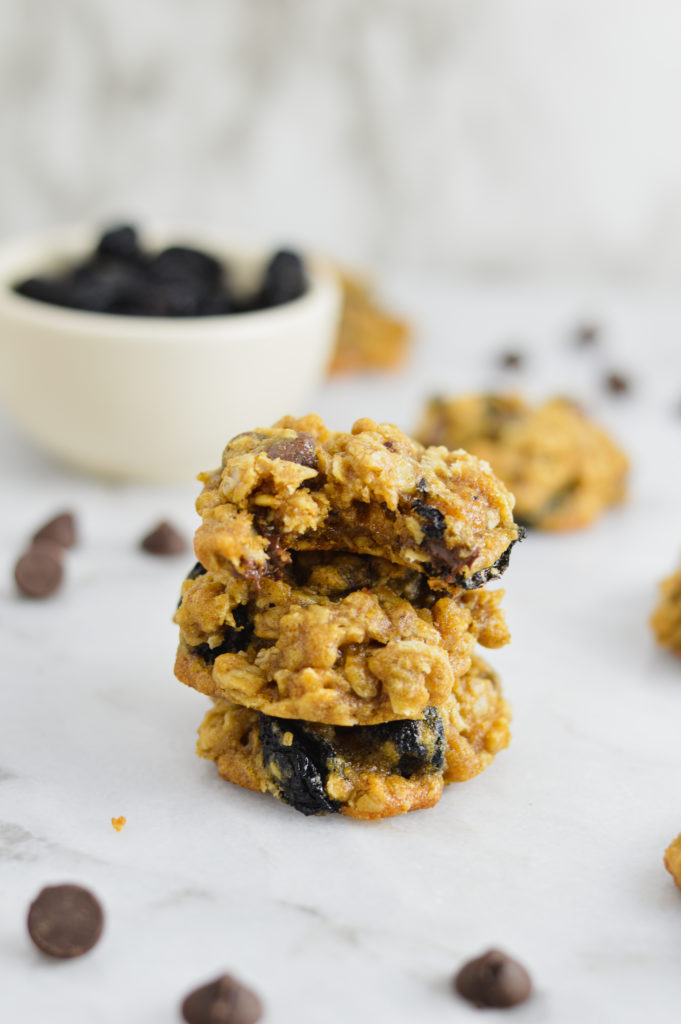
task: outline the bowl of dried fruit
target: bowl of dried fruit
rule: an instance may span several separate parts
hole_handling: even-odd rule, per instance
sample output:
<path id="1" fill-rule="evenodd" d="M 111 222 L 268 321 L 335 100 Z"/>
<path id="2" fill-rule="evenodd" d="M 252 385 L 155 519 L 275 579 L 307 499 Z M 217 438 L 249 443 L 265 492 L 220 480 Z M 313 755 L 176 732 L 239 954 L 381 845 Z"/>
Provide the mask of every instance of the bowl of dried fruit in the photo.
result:
<path id="1" fill-rule="evenodd" d="M 159 481 L 187 479 L 214 463 L 216 439 L 225 441 L 252 422 L 269 423 L 281 415 L 301 409 L 326 371 L 337 329 L 340 299 L 334 270 L 319 259 L 303 259 L 292 251 L 234 245 L 197 231 L 149 230 L 141 241 L 136 229 L 125 225 L 98 236 L 91 229 L 73 228 L 4 243 L 0 248 L 0 403 L 25 435 L 62 460 L 85 471 L 114 478 Z"/>

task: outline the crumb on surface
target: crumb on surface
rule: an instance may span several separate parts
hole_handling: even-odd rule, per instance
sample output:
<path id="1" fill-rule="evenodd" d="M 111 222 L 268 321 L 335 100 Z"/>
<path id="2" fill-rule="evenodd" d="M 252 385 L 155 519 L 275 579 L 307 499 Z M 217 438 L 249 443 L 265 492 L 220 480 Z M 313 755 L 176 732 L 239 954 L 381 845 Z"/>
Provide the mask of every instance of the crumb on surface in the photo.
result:
<path id="1" fill-rule="evenodd" d="M 120 832 L 127 823 L 127 819 L 123 816 L 117 817 L 111 817 L 111 823 L 113 827 L 116 832 Z"/>

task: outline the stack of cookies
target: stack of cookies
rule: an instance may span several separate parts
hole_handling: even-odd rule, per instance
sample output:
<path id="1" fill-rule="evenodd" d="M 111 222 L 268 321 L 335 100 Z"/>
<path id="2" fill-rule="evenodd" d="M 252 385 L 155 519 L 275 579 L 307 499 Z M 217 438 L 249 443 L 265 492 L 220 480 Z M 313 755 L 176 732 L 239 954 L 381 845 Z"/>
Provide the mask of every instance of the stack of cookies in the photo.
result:
<path id="1" fill-rule="evenodd" d="M 222 777 L 245 788 L 270 793 L 306 814 L 338 812 L 357 818 L 376 819 L 436 804 L 446 783 L 468 779 L 483 770 L 509 741 L 509 710 L 494 672 L 474 652 L 476 642 L 495 649 L 509 640 L 500 602 L 503 592 L 481 589 L 506 569 L 511 548 L 523 532 L 513 521 L 513 498 L 484 462 L 462 451 L 422 447 L 394 427 L 360 419 L 349 434 L 330 432 L 317 416 L 283 419 L 273 427 L 242 434 L 227 444 L 220 469 L 202 476 L 204 487 L 196 506 L 203 521 L 195 536 L 196 565 L 185 581 L 176 620 L 181 633 L 175 670 L 179 679 L 215 701 L 199 729 L 198 754 L 215 761 Z"/>

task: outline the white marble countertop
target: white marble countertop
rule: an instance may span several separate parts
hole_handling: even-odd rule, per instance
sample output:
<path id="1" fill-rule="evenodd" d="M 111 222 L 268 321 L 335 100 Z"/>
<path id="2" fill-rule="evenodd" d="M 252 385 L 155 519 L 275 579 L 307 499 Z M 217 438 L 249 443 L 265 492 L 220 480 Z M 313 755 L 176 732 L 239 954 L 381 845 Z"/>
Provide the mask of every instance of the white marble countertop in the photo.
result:
<path id="1" fill-rule="evenodd" d="M 513 644 L 489 658 L 502 677 L 515 714 L 512 744 L 481 777 L 447 790 L 437 808 L 370 825 L 335 817 L 309 820 L 271 799 L 231 787 L 194 754 L 194 734 L 207 701 L 172 679 L 175 627 L 170 623 L 180 581 L 193 559 L 156 560 L 135 550 L 138 538 L 162 516 L 192 534 L 196 485 L 161 488 L 110 485 L 78 477 L 42 457 L 1 420 L 0 623 L 3 692 L 0 730 L 0 1020 L 58 1024 L 157 1024 L 178 1020 L 178 1002 L 190 988 L 228 969 L 262 993 L 270 1024 L 478 1021 L 477 1012 L 451 994 L 450 978 L 463 960 L 493 945 L 505 948 L 531 969 L 537 994 L 513 1013 L 513 1021 L 559 1023 L 673 1019 L 680 996 L 681 897 L 662 865 L 663 849 L 681 828 L 680 775 L 681 664 L 655 648 L 647 623 L 658 579 L 672 570 L 681 550 L 681 414 L 681 303 L 661 297 L 461 290 L 411 285 L 395 290 L 422 326 L 419 359 L 403 376 L 333 382 L 309 402 L 335 426 L 346 428 L 360 414 L 412 426 L 424 392 L 501 385 L 491 354 L 509 345 L 529 353 L 528 368 L 507 378 L 539 395 L 558 391 L 584 398 L 628 448 L 633 464 L 630 501 L 586 532 L 563 536 L 532 535 L 515 553 L 504 583 Z M 47 962 L 30 945 L 23 925 L 28 904 L 43 885 L 71 879 L 94 888 L 106 907 L 105 937 L 91 954 L 73 962 Z M 15 596 L 12 563 L 32 529 L 65 506 L 76 510 L 82 542 L 68 557 L 66 586 L 54 600 L 30 603 Z M 589 351 L 571 347 L 568 333 L 582 315 L 594 315 L 605 327 L 602 344 Z M 617 399 L 599 393 L 598 377 L 611 366 L 633 374 L 635 392 Z M 117 834 L 109 820 L 121 814 L 128 824 Z"/>

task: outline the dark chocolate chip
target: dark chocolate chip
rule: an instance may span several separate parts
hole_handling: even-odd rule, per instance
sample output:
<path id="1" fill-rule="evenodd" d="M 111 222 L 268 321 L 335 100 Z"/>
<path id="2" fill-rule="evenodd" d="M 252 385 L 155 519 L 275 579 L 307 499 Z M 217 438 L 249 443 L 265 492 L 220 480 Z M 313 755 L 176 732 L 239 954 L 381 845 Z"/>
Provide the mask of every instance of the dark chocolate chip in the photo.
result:
<path id="1" fill-rule="evenodd" d="M 259 307 L 264 308 L 280 305 L 295 300 L 305 293 L 306 285 L 305 270 L 302 260 L 297 253 L 286 250 L 281 250 L 272 257 L 266 268 L 262 287 L 256 303 Z"/>
<path id="2" fill-rule="evenodd" d="M 147 535 L 140 542 L 140 547 L 149 553 L 159 556 L 166 556 L 175 555 L 185 552 L 187 548 L 187 543 L 180 533 L 167 521 L 162 521 Z"/>
<path id="3" fill-rule="evenodd" d="M 525 358 L 520 352 L 514 351 L 503 352 L 499 358 L 501 366 L 507 369 L 518 369 L 523 365 Z"/>
<path id="4" fill-rule="evenodd" d="M 532 990 L 532 983 L 529 975 L 523 966 L 499 950 L 491 950 L 483 955 L 464 964 L 454 979 L 455 989 L 463 998 L 479 1007 L 507 1008 L 518 1005 L 528 999 Z"/>
<path id="5" fill-rule="evenodd" d="M 192 992 L 183 1000 L 181 1011 L 186 1024 L 254 1024 L 261 1019 L 263 1012 L 262 1002 L 256 994 L 229 975 L 224 975 Z"/>
<path id="6" fill-rule="evenodd" d="M 37 542 L 20 558 L 16 564 L 14 572 L 15 581 L 21 593 L 28 597 L 36 599 L 48 597 L 57 591 L 63 580 L 63 571 L 60 558 L 62 549 L 53 542 L 45 539 Z"/>
<path id="7" fill-rule="evenodd" d="M 130 225 L 124 225 L 106 231 L 102 235 L 97 246 L 96 252 L 100 255 L 116 257 L 122 259 L 130 259 L 138 255 L 138 241 L 136 229 Z"/>
<path id="8" fill-rule="evenodd" d="M 631 388 L 631 381 L 625 376 L 616 372 L 612 372 L 605 377 L 604 383 L 607 390 L 614 394 L 623 394 L 629 392 Z"/>
<path id="9" fill-rule="evenodd" d="M 89 951 L 97 942 L 101 935 L 104 921 L 102 908 L 95 896 L 89 890 L 77 885 L 66 884 L 44 888 L 30 906 L 27 924 L 31 939 L 42 952 L 57 958 L 70 958 L 79 956 Z"/>
<path id="10" fill-rule="evenodd" d="M 74 546 L 76 542 L 76 531 L 75 520 L 73 514 L 68 512 L 64 512 L 56 516 L 49 521 L 36 532 L 33 537 L 34 542 L 41 540 L 50 540 L 57 544 L 63 548 L 70 548 Z"/>
<path id="11" fill-rule="evenodd" d="M 575 336 L 576 343 L 581 346 L 589 346 L 593 345 L 598 341 L 599 333 L 599 329 L 596 324 L 586 323 L 578 326 Z"/>
<path id="12" fill-rule="evenodd" d="M 313 469 L 317 469 L 318 463 L 315 438 L 305 432 L 299 432 L 295 438 L 286 438 L 276 441 L 267 448 L 267 456 L 272 459 L 280 459 L 291 462 Z"/>
<path id="13" fill-rule="evenodd" d="M 307 816 L 339 811 L 340 803 L 327 797 L 325 786 L 335 754 L 333 746 L 321 737 L 305 728 L 304 724 L 296 720 L 283 720 L 259 714 L 259 734 L 262 747 L 263 768 L 269 771 L 279 798 Z"/>

